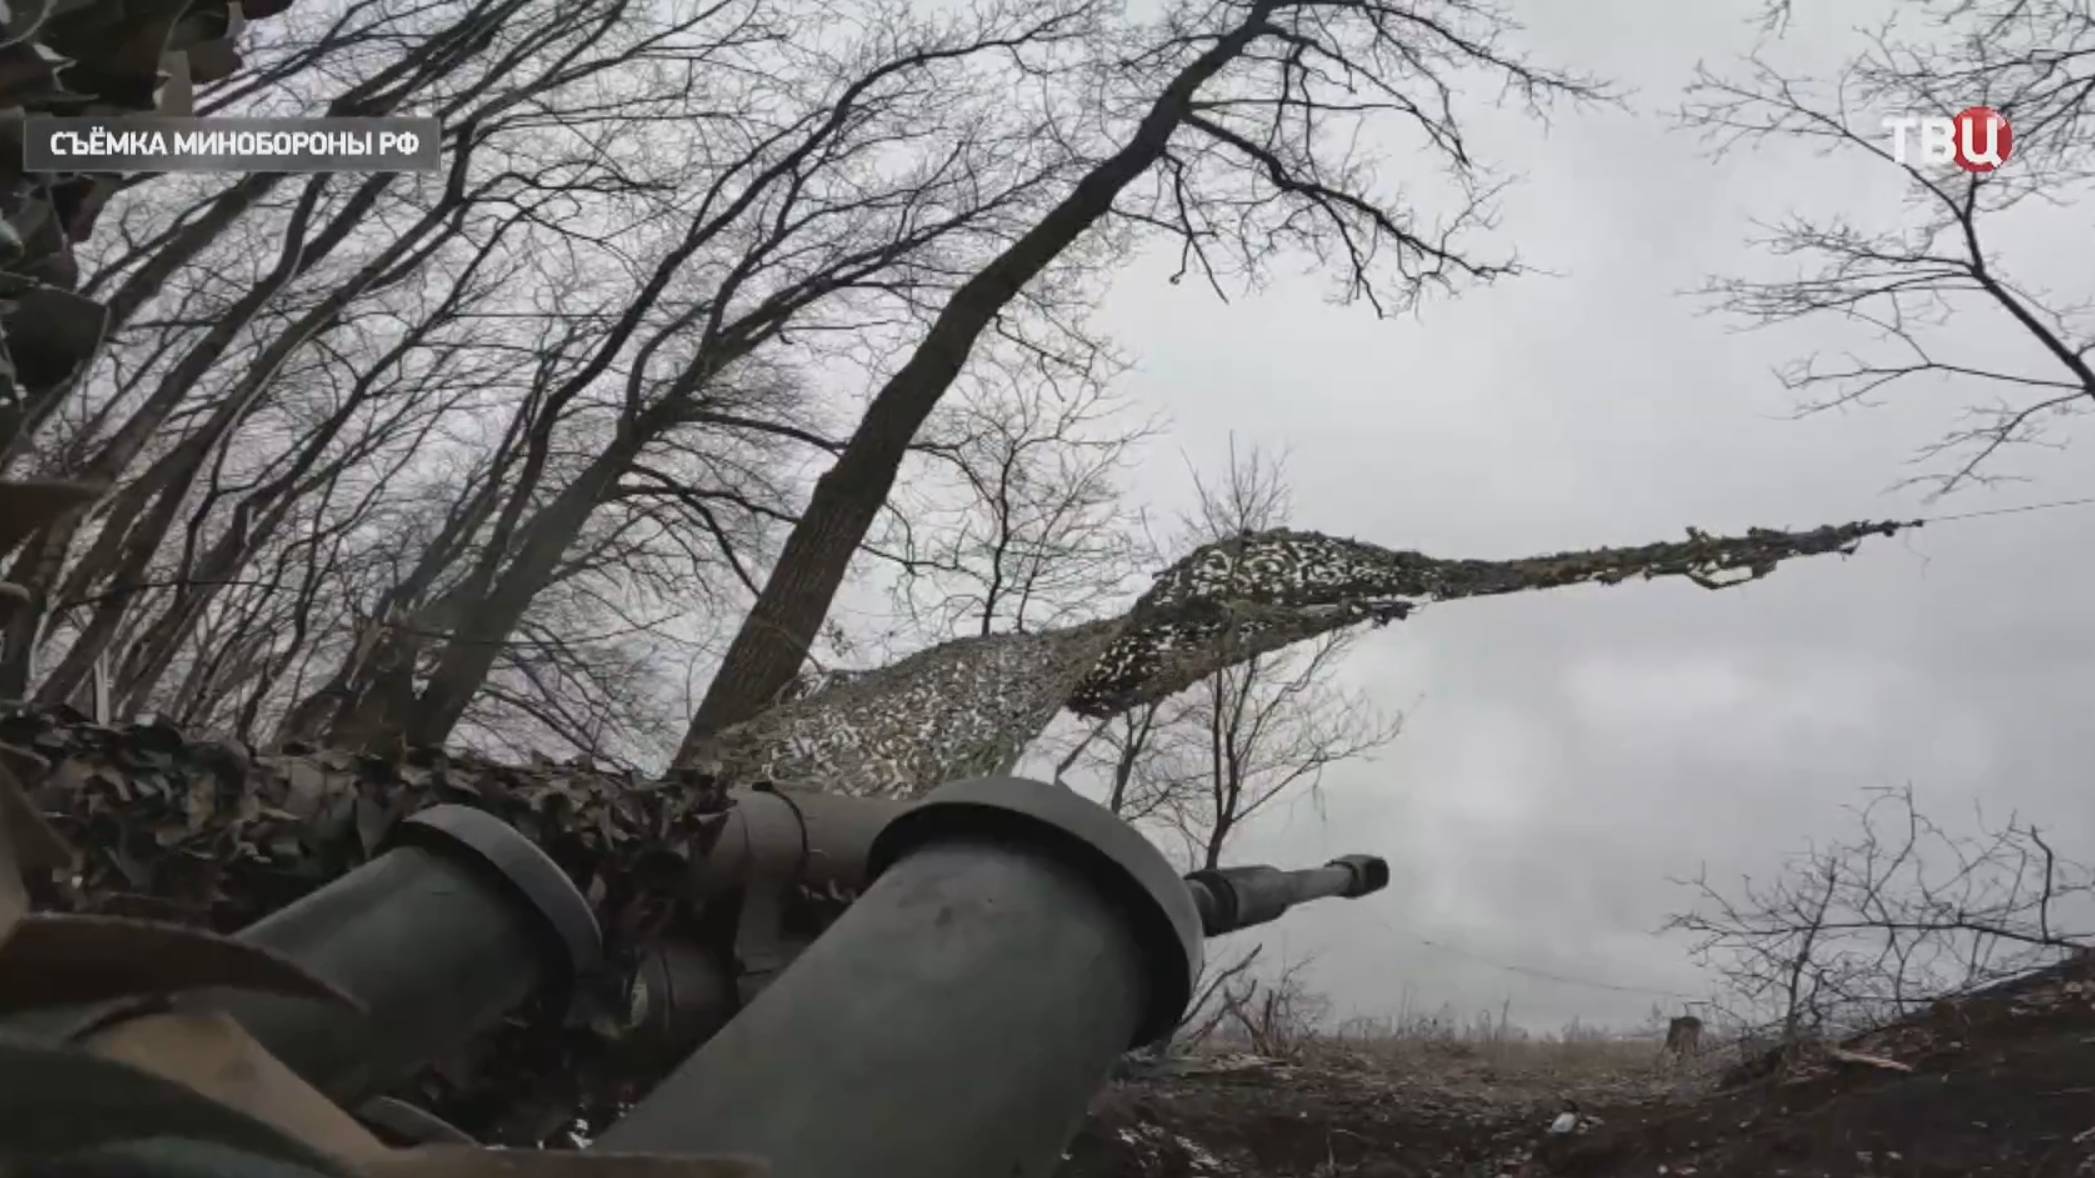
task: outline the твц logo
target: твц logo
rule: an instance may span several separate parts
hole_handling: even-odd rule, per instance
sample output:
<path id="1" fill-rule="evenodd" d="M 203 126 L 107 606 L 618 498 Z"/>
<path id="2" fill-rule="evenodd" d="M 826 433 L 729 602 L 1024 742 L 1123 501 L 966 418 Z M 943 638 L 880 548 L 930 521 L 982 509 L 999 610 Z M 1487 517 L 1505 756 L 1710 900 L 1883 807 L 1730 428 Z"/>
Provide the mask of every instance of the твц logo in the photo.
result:
<path id="1" fill-rule="evenodd" d="M 1919 163 L 1934 165 L 1952 163 L 1970 173 L 1988 173 L 2003 165 L 2012 154 L 2013 134 L 2007 119 L 1989 107 L 1980 106 L 1968 108 L 1953 118 L 1934 116 L 1891 116 L 1884 119 L 1884 128 L 1891 134 L 1891 157 L 1901 165 L 1909 163 L 1908 130 L 1918 130 Z"/>

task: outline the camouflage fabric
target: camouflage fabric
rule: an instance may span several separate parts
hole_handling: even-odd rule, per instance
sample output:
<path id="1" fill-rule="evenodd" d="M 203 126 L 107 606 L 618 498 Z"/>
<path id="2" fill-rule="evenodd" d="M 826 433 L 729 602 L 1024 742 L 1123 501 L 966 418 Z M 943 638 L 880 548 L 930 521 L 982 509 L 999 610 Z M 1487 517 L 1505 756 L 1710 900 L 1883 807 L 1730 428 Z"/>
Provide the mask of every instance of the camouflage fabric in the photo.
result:
<path id="1" fill-rule="evenodd" d="M 943 644 L 878 670 L 844 675 L 715 736 L 691 767 L 724 779 L 873 796 L 912 796 L 947 780 L 1008 770 L 1061 709 L 1099 718 L 1172 695 L 1224 667 L 1326 633 L 1360 624 L 1387 624 L 1432 601 L 1643 577 L 1680 576 L 1714 590 L 1758 579 L 1789 557 L 1851 552 L 1866 536 L 1887 536 L 1911 524 L 1863 522 L 1795 532 L 1755 528 L 1742 537 L 1715 537 L 1691 530 L 1683 541 L 1559 553 L 1511 560 L 1447 560 L 1311 532 L 1282 530 L 1249 534 L 1204 546 L 1167 569 L 1144 596 L 1122 617 L 1041 633 L 969 638 Z"/>
<path id="2" fill-rule="evenodd" d="M 1009 771 L 1119 634 L 1120 618 L 1038 633 L 993 635 L 947 642 L 873 671 L 830 677 L 828 683 L 718 734 L 689 765 L 703 775 L 734 781 L 766 781 L 784 788 L 867 796 L 910 796 L 940 782 Z"/>
<path id="3" fill-rule="evenodd" d="M 1171 695 L 1232 663 L 1348 626 L 1391 622 L 1430 602 L 1590 583 L 1611 584 L 1630 578 L 1682 577 L 1707 589 L 1723 589 L 1761 578 L 1790 557 L 1852 552 L 1865 536 L 1888 536 L 1912 523 L 1860 522 L 1795 532 L 1756 528 L 1739 537 L 1717 537 L 1689 528 L 1687 540 L 1566 552 L 1506 560 L 1444 559 L 1311 532 L 1280 530 L 1251 534 L 1204 546 L 1168 569 L 1130 611 L 1124 631 L 1076 688 L 1067 705 L 1079 714 L 1100 718 Z"/>

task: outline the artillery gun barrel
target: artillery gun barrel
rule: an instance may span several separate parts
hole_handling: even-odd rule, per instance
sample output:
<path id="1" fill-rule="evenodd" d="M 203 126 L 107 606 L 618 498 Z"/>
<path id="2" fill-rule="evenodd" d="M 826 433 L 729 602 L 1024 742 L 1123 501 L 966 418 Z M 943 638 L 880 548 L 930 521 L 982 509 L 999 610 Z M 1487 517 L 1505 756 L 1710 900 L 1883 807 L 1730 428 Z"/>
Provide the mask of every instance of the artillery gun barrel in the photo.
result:
<path id="1" fill-rule="evenodd" d="M 1262 923 L 1314 898 L 1365 896 L 1389 881 L 1383 860 L 1355 855 L 1300 872 L 1253 865 L 1180 875 L 1145 837 L 1105 809 L 1064 788 L 1012 777 L 954 782 L 916 803 L 742 795 L 689 883 L 693 900 L 734 904 L 733 945 L 692 943 L 641 1010 L 688 991 L 692 1001 L 636 1025 L 684 1059 L 652 1092 L 591 1145 L 598 1152 L 761 1158 L 778 1178 L 970 1178 L 1050 1174 L 1119 1055 L 1168 1034 L 1181 1020 L 1202 964 L 1203 938 Z M 552 861 L 514 829 L 482 811 L 443 805 L 410 817 L 386 853 L 238 935 L 290 957 L 364 1008 L 241 991 L 191 993 L 183 1003 L 231 1013 L 258 1045 L 327 1096 L 353 1109 L 544 990 L 558 991 L 601 960 L 602 948 L 587 902 Z M 827 929 L 803 945 L 788 945 L 774 925 L 789 886 L 857 892 Z"/>
<path id="2" fill-rule="evenodd" d="M 1110 812 L 1066 789 L 1016 778 L 951 784 L 885 822 L 863 853 L 865 889 L 837 920 L 592 1147 L 606 1151 L 761 1156 L 783 1178 L 856 1178 L 861 1175 L 955 1178 L 1049 1174 L 1118 1055 L 1167 1034 L 1181 1018 L 1200 968 L 1203 937 L 1264 922 L 1309 899 L 1366 895 L 1388 883 L 1383 860 L 1353 855 L 1304 872 L 1247 866 L 1180 877 L 1151 843 Z M 847 863 L 873 812 L 833 816 L 820 840 L 813 810 L 802 815 L 809 837 Z M 736 857 L 753 865 L 777 858 L 759 844 L 796 831 L 753 810 L 737 836 L 752 843 Z"/>
<path id="3" fill-rule="evenodd" d="M 1199 919 L 1189 890 L 1154 846 L 1107 811 L 1063 788 L 1019 779 L 984 779 L 945 786 L 889 823 L 870 848 L 867 889 L 755 999 L 591 1147 L 608 1151 L 761 1156 L 781 1178 L 858 1178 L 863 1175 L 951 1178 L 1049 1174 L 1117 1056 L 1174 1028 L 1200 967 Z"/>
<path id="4" fill-rule="evenodd" d="M 391 850 L 238 933 L 237 938 L 287 956 L 363 1005 L 362 1012 L 318 1001 L 242 990 L 204 991 L 186 998 L 183 1005 L 229 1013 L 266 1049 L 317 1089 L 352 1107 L 488 1028 L 541 991 L 565 989 L 579 973 L 593 966 L 601 950 L 599 932 L 586 900 L 554 862 L 513 828 L 481 810 L 448 804 L 422 811 L 401 823 Z"/>
<path id="5" fill-rule="evenodd" d="M 1285 870 L 1267 866 L 1244 866 L 1197 871 L 1185 878 L 1200 915 L 1204 935 L 1211 937 L 1274 920 L 1297 904 L 1326 897 L 1355 898 L 1381 890 L 1390 881 L 1387 861 L 1369 855 L 1348 855 L 1315 869 Z"/>
<path id="6" fill-rule="evenodd" d="M 738 788 L 713 840 L 693 867 L 690 898 L 700 906 L 720 902 L 736 908 L 732 944 L 701 944 L 669 937 L 641 948 L 628 987 L 629 1009 L 618 1048 L 631 1060 L 659 1068 L 685 1059 L 777 979 L 812 944 L 804 933 L 785 932 L 785 911 L 797 894 L 855 895 L 867 885 L 874 842 L 889 825 L 912 810 L 909 800 Z M 1203 935 L 1213 936 L 1276 918 L 1294 905 L 1318 898 L 1360 896 L 1381 888 L 1389 877 L 1381 859 L 1356 854 L 1307 871 L 1284 871 L 1269 867 L 1241 867 L 1195 873 L 1182 883 L 1195 905 Z"/>

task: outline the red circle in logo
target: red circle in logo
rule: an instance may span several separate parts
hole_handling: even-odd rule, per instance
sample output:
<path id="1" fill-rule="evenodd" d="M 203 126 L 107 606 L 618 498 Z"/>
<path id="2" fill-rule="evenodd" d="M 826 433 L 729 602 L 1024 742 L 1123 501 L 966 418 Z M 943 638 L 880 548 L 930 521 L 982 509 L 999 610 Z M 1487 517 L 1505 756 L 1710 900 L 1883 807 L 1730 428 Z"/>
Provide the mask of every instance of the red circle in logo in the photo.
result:
<path id="1" fill-rule="evenodd" d="M 1973 173 L 1989 173 L 2005 163 L 2012 153 L 2013 139 L 2012 129 L 2004 117 L 1990 107 L 1976 106 L 1960 112 L 1953 120 L 1955 136 L 1955 163 L 1964 170 Z"/>

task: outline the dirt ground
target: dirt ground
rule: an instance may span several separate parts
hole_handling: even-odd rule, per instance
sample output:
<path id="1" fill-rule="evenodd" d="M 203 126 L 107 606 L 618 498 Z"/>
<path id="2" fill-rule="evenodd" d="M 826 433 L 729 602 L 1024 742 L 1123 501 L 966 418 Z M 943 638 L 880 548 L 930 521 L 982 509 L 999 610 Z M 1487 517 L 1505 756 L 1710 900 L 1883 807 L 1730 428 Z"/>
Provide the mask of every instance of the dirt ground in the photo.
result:
<path id="1" fill-rule="evenodd" d="M 1317 1048 L 1287 1062 L 1228 1056 L 1194 1057 L 1172 1072 L 1119 1082 L 1098 1100 L 1063 1169 L 1064 1178 L 1259 1178 L 1359 1175 L 1363 1178 L 1615 1178 L 1619 1176 L 1948 1178 L 1953 1175 L 2095 1176 L 2095 963 L 2083 962 L 1988 994 L 1940 1005 L 1912 1022 L 1792 1060 L 1780 1068 L 1741 1066 L 1737 1056 L 1709 1058 L 1691 1075 L 1661 1067 L 1650 1044 L 1489 1045 L 1409 1044 L 1399 1049 Z M 1572 1135 L 1548 1133 L 1565 1099 L 1575 1101 L 1586 1123 Z"/>

